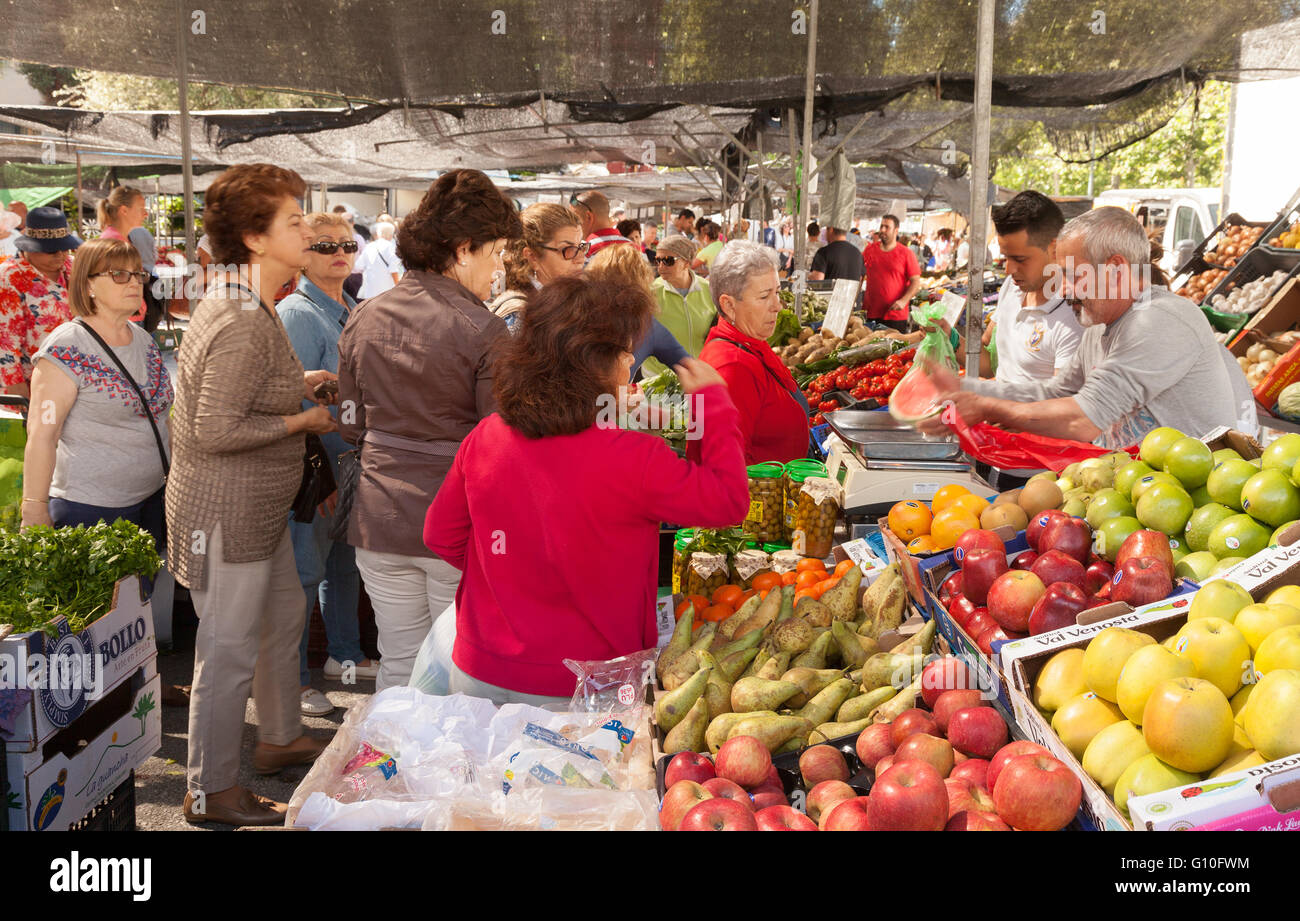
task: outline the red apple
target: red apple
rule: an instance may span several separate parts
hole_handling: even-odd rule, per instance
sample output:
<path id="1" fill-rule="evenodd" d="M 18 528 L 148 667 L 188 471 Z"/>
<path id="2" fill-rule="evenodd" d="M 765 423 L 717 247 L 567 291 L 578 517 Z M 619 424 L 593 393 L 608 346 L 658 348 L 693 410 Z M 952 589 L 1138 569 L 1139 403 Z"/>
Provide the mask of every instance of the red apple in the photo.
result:
<path id="1" fill-rule="evenodd" d="M 973 758 L 991 758 L 1006 744 L 1008 737 L 1008 727 L 1000 715 L 991 707 L 971 707 L 953 714 L 949 722 L 948 738 L 954 748 Z"/>
<path id="2" fill-rule="evenodd" d="M 764 785 L 755 790 L 751 795 L 752 806 L 755 812 L 774 806 L 790 806 L 789 800 L 782 788 L 775 788 Z"/>
<path id="3" fill-rule="evenodd" d="M 949 779 L 961 779 L 987 789 L 987 775 L 990 761 L 978 758 L 969 758 L 957 764 L 949 775 Z"/>
<path id="4" fill-rule="evenodd" d="M 954 767 L 954 756 L 953 745 L 947 740 L 918 731 L 910 735 L 900 744 L 894 755 L 894 764 L 901 764 L 908 761 L 918 760 L 930 764 L 945 779 Z"/>
<path id="5" fill-rule="evenodd" d="M 701 785 L 716 798 L 723 798 L 735 800 L 753 812 L 754 802 L 750 794 L 734 782 L 722 777 L 715 777 Z"/>
<path id="6" fill-rule="evenodd" d="M 1001 549 L 993 550 L 985 548 L 975 548 L 967 555 L 963 568 L 965 596 L 978 605 L 984 604 L 987 600 L 989 589 L 995 580 L 1008 570 L 1005 553 Z"/>
<path id="7" fill-rule="evenodd" d="M 712 760 L 706 755 L 693 752 L 681 752 L 673 757 L 666 768 L 664 783 L 666 789 L 672 787 L 679 780 L 691 780 L 701 784 L 706 781 L 715 777 L 716 773 Z"/>
<path id="8" fill-rule="evenodd" d="M 799 759 L 799 768 L 806 788 L 812 788 L 823 781 L 832 779 L 846 781 L 850 778 L 849 768 L 843 754 L 834 746 L 822 744 L 813 746 L 804 750 Z"/>
<path id="9" fill-rule="evenodd" d="M 909 735 L 919 732 L 934 736 L 938 735 L 937 726 L 931 714 L 924 710 L 917 708 L 910 708 L 894 719 L 891 724 L 891 738 L 895 751 Z"/>
<path id="10" fill-rule="evenodd" d="M 895 749 L 891 735 L 891 723 L 873 723 L 860 733 L 855 746 L 857 756 L 864 766 L 873 770 L 882 758 L 892 755 Z"/>
<path id="11" fill-rule="evenodd" d="M 858 796 L 858 792 L 846 782 L 835 780 L 828 780 L 816 785 L 808 793 L 806 801 L 807 814 L 812 821 L 817 822 L 835 805 L 843 800 L 852 799 Z"/>
<path id="12" fill-rule="evenodd" d="M 1022 632 L 1027 629 L 1029 617 L 1034 606 L 1046 591 L 1046 587 L 1038 576 L 1029 571 L 1011 570 L 998 578 L 989 591 L 989 612 L 993 619 L 1001 626 L 1007 629 Z"/>
<path id="13" fill-rule="evenodd" d="M 1011 635 L 999 625 L 995 624 L 976 636 L 976 645 L 986 656 L 993 658 L 995 654 L 993 647 L 994 643 L 1011 639 Z"/>
<path id="14" fill-rule="evenodd" d="M 978 606 L 963 595 L 954 595 L 946 609 L 952 620 L 960 625 L 970 618 Z"/>
<path id="15" fill-rule="evenodd" d="M 1035 605 L 1029 618 L 1028 631 L 1031 636 L 1075 625 L 1078 614 L 1089 607 L 1089 596 L 1076 585 L 1066 582 L 1059 582 L 1049 585 L 1044 595 Z"/>
<path id="16" fill-rule="evenodd" d="M 1108 562 L 1104 560 L 1098 560 L 1090 564 L 1085 572 L 1085 589 L 1090 595 L 1096 593 L 1109 584 L 1114 574 L 1114 567 Z"/>
<path id="17" fill-rule="evenodd" d="M 1036 551 L 1030 550 L 1026 550 L 1017 555 L 1013 561 L 1009 564 L 1011 569 L 1020 570 L 1031 570 L 1039 555 Z"/>
<path id="18" fill-rule="evenodd" d="M 787 805 L 773 805 L 758 811 L 755 815 L 756 826 L 759 831 L 818 831 L 817 825 L 806 816 Z"/>
<path id="19" fill-rule="evenodd" d="M 784 782 L 782 776 L 776 767 L 773 765 L 768 768 L 767 776 L 760 786 L 774 786 L 778 788 L 784 789 Z"/>
<path id="20" fill-rule="evenodd" d="M 964 594 L 964 578 L 960 570 L 952 573 L 940 584 L 939 599 L 942 606 L 947 610 L 953 598 Z"/>
<path id="21" fill-rule="evenodd" d="M 660 826 L 665 831 L 676 831 L 686 813 L 699 803 L 712 798 L 712 794 L 697 782 L 684 780 L 675 784 L 666 791 L 662 800 L 660 810 Z"/>
<path id="22" fill-rule="evenodd" d="M 874 774 L 877 777 L 886 772 L 893 765 L 894 759 L 892 754 L 881 759 L 877 763 L 874 769 Z"/>
<path id="23" fill-rule="evenodd" d="M 898 762 L 883 774 L 878 775 L 872 788 L 868 810 L 872 830 L 929 831 L 942 830 L 948 818 L 948 797 L 942 778 L 931 764 L 921 761 Z"/>
<path id="24" fill-rule="evenodd" d="M 1047 587 L 1056 582 L 1069 582 L 1081 588 L 1085 586 L 1086 572 L 1084 566 L 1080 561 L 1057 549 L 1051 549 L 1040 555 L 1031 570 Z"/>
<path id="25" fill-rule="evenodd" d="M 968 636 L 975 638 L 981 633 L 990 628 L 998 625 L 991 615 L 987 607 L 978 607 L 974 612 L 961 626 Z"/>
<path id="26" fill-rule="evenodd" d="M 820 831 L 869 831 L 873 828 L 869 816 L 870 797 L 864 796 L 857 797 L 837 803 L 824 815 L 820 824 Z"/>
<path id="27" fill-rule="evenodd" d="M 1011 831 L 1012 829 L 993 812 L 981 812 L 961 811 L 952 816 L 945 826 L 944 831 Z"/>
<path id="28" fill-rule="evenodd" d="M 1084 519 L 1064 516 L 1050 522 L 1043 528 L 1037 549 L 1041 555 L 1052 549 L 1059 550 L 1072 557 L 1082 565 L 1086 565 L 1092 546 L 1092 531 Z"/>
<path id="29" fill-rule="evenodd" d="M 1036 552 L 1042 552 L 1043 548 L 1039 544 L 1041 533 L 1050 522 L 1059 517 L 1066 518 L 1065 513 L 1059 510 L 1047 510 L 1035 516 L 1028 523 L 1026 529 L 1026 538 L 1031 549 Z"/>
<path id="30" fill-rule="evenodd" d="M 757 739 L 749 736 L 739 736 L 728 740 L 720 747 L 715 759 L 715 768 L 717 776 L 731 780 L 742 787 L 754 787 L 763 783 L 767 778 L 773 766 L 767 746 Z"/>
<path id="31" fill-rule="evenodd" d="M 1031 831 L 1055 831 L 1066 827 L 1074 818 L 1082 799 L 1082 784 L 1078 777 L 1055 757 L 1031 754 L 1010 759 L 998 775 L 993 795 L 999 817 L 1016 829 Z"/>
<path id="32" fill-rule="evenodd" d="M 986 812 L 996 812 L 992 794 L 980 786 L 960 778 L 948 777 L 944 782 L 948 794 L 949 810 L 948 819 L 961 811 Z"/>
<path id="33" fill-rule="evenodd" d="M 951 690 L 943 693 L 934 704 L 933 713 L 936 724 L 939 730 L 946 735 L 949 731 L 949 722 L 952 715 L 961 710 L 971 707 L 987 706 L 989 702 L 985 699 L 982 691 L 975 689 L 968 690 Z"/>
<path id="34" fill-rule="evenodd" d="M 678 828 L 679 831 L 754 831 L 758 829 L 753 810 L 732 799 L 715 797 L 695 805 L 683 818 Z"/>
<path id="35" fill-rule="evenodd" d="M 932 709 L 939 698 L 947 691 L 955 689 L 968 689 L 978 687 L 967 666 L 961 659 L 955 656 L 945 656 L 926 663 L 921 676 L 921 696 L 926 706 Z"/>
<path id="36" fill-rule="evenodd" d="M 1004 765 L 1013 758 L 1028 754 L 1039 754 L 1051 757 L 1051 753 L 1041 745 L 1027 740 L 1020 740 L 1008 743 L 991 758 L 987 772 L 985 788 L 991 791 L 995 788 L 997 778 Z"/>
<path id="37" fill-rule="evenodd" d="M 1114 563 L 1114 569 L 1118 571 L 1131 558 L 1145 557 L 1163 562 L 1172 582 L 1174 576 L 1175 565 L 1168 536 L 1161 532 L 1152 530 L 1138 530 L 1129 535 L 1121 545 Z"/>
<path id="38" fill-rule="evenodd" d="M 996 551 L 1002 554 L 1005 560 L 1005 544 L 997 535 L 990 530 L 980 529 L 971 529 L 966 531 L 956 540 L 954 548 L 954 560 L 965 570 L 967 558 L 972 551 L 978 549 L 986 549 Z"/>
<path id="39" fill-rule="evenodd" d="M 1165 598 L 1172 592 L 1173 587 L 1169 572 L 1163 561 L 1149 557 L 1133 557 L 1118 567 L 1111 583 L 1111 600 L 1125 602 L 1135 607 L 1152 603 Z"/>

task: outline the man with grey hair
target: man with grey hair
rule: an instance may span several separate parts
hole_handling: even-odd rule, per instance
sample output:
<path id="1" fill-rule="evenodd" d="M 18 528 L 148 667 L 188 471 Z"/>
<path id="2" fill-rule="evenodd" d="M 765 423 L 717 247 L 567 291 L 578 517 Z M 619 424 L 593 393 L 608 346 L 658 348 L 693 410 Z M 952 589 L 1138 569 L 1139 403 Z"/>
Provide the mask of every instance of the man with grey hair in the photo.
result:
<path id="1" fill-rule="evenodd" d="M 1052 379 L 1031 383 L 999 383 L 987 380 L 959 380 L 947 369 L 933 369 L 932 377 L 944 399 L 951 400 L 968 425 L 987 421 L 1011 430 L 1094 443 L 1114 451 L 1135 444 L 1157 426 L 1168 426 L 1198 437 L 1221 425 L 1252 433 L 1259 428 L 1251 395 L 1241 370 L 1217 341 L 1203 314 L 1193 303 L 1151 283 L 1149 242 L 1139 221 L 1122 208 L 1104 207 L 1084 213 L 1067 223 L 1057 239 L 1055 277 L 1049 282 L 1069 304 L 1085 330 L 1075 356 Z M 947 427 L 936 417 L 918 426 L 929 434 L 947 433 Z"/>
<path id="2" fill-rule="evenodd" d="M 387 221 L 381 221 L 375 224 L 376 239 L 367 245 L 357 260 L 355 268 L 362 276 L 362 283 L 359 294 L 362 299 L 371 297 L 388 290 L 397 284 L 405 271 L 396 253 L 395 240 L 396 225 Z"/>

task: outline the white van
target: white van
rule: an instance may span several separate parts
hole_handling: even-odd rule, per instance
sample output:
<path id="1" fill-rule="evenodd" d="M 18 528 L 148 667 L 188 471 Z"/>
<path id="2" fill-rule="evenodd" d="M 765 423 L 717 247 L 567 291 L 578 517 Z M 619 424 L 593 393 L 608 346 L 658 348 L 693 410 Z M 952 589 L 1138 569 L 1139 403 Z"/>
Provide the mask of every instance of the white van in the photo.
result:
<path id="1" fill-rule="evenodd" d="M 1093 207 L 1114 206 L 1122 207 L 1138 216 L 1149 232 L 1159 228 L 1164 254 L 1158 264 L 1170 276 L 1190 256 L 1191 252 L 1217 225 L 1220 219 L 1221 191 L 1216 188 L 1191 189 L 1124 189 L 1104 191 L 1093 200 Z"/>

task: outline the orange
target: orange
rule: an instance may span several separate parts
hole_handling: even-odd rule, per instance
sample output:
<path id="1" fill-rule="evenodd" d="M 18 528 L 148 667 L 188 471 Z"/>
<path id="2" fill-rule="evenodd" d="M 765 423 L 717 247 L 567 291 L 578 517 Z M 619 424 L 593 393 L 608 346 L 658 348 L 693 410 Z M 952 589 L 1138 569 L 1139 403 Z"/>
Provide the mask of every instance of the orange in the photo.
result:
<path id="1" fill-rule="evenodd" d="M 842 561 L 835 567 L 833 575 L 840 578 L 857 564 L 851 559 L 847 559 Z"/>
<path id="2" fill-rule="evenodd" d="M 799 573 L 796 571 L 789 571 L 781 575 L 781 583 L 783 586 L 790 585 L 794 585 Z"/>
<path id="3" fill-rule="evenodd" d="M 936 514 L 944 510 L 956 500 L 972 494 L 967 488 L 958 484 L 949 484 L 942 487 L 935 493 L 930 505 L 932 513 Z"/>
<path id="4" fill-rule="evenodd" d="M 705 621 L 701 617 L 697 616 L 694 620 L 692 626 L 692 632 L 695 633 L 704 627 Z"/>
<path id="5" fill-rule="evenodd" d="M 721 586 L 713 592 L 710 600 L 715 604 L 725 604 L 733 607 L 737 606 L 741 603 L 744 590 L 739 585 L 730 584 Z"/>
<path id="6" fill-rule="evenodd" d="M 752 588 L 744 591 L 737 602 L 732 606 L 737 610 L 752 596 L 759 594 L 758 589 Z"/>
<path id="7" fill-rule="evenodd" d="M 826 574 L 824 570 L 809 570 L 797 574 L 795 583 L 796 589 L 809 588 L 826 578 Z"/>
<path id="8" fill-rule="evenodd" d="M 782 585 L 781 575 L 773 572 L 763 573 L 755 577 L 752 582 L 752 587 L 762 592 L 778 587 Z"/>
<path id="9" fill-rule="evenodd" d="M 989 506 L 989 502 L 979 496 L 972 494 L 968 494 L 957 499 L 951 503 L 950 508 L 960 507 L 966 510 L 978 520 L 982 514 Z"/>
<path id="10" fill-rule="evenodd" d="M 793 604 L 797 607 L 799 601 L 804 597 L 809 597 L 816 598 L 812 588 L 800 588 L 794 593 Z"/>
<path id="11" fill-rule="evenodd" d="M 930 510 L 920 503 L 908 500 L 897 503 L 891 508 L 888 517 L 889 528 L 902 540 L 907 541 L 919 536 L 930 533 L 932 516 Z"/>
<path id="12" fill-rule="evenodd" d="M 947 508 L 935 516 L 930 534 L 939 550 L 948 550 L 955 546 L 957 539 L 968 530 L 979 529 L 979 520 L 963 507 Z"/>
<path id="13" fill-rule="evenodd" d="M 824 593 L 839 583 L 840 579 L 837 577 L 831 577 L 822 580 L 813 587 L 814 597 L 819 600 Z"/>
<path id="14" fill-rule="evenodd" d="M 734 613 L 734 609 L 730 605 L 724 604 L 715 604 L 704 609 L 700 615 L 703 620 L 707 622 L 716 622 L 724 620 L 729 617 Z"/>
<path id="15" fill-rule="evenodd" d="M 922 535 L 909 542 L 906 547 L 909 553 L 914 554 L 928 554 L 936 552 L 938 548 L 932 536 L 926 535 Z"/>
<path id="16" fill-rule="evenodd" d="M 809 557 L 805 557 L 798 562 L 796 566 L 796 572 L 802 573 L 811 570 L 825 572 L 825 567 L 824 562 L 820 559 Z"/>
<path id="17" fill-rule="evenodd" d="M 691 602 L 695 609 L 697 615 L 710 604 L 709 599 L 701 595 L 687 595 L 684 600 Z"/>
<path id="18" fill-rule="evenodd" d="M 687 600 L 683 600 L 675 609 L 675 619 L 679 620 L 686 611 L 691 611 L 693 618 L 695 609 L 691 601 Z"/>

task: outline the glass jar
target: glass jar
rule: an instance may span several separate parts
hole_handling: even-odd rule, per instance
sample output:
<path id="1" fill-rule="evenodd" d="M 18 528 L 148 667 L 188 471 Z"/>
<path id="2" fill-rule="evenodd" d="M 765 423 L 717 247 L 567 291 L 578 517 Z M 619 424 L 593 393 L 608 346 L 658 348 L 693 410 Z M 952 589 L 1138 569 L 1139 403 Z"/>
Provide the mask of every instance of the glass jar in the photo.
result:
<path id="1" fill-rule="evenodd" d="M 747 469 L 750 500 L 749 511 L 743 523 L 743 534 L 760 542 L 779 541 L 783 536 L 783 503 L 784 499 L 783 468 L 779 463 L 770 462 L 752 466 Z"/>
<path id="2" fill-rule="evenodd" d="M 691 552 L 690 547 L 695 538 L 696 528 L 685 528 L 677 531 L 674 540 L 671 587 L 674 594 L 680 593 L 684 590 Z"/>
<path id="3" fill-rule="evenodd" d="M 804 555 L 821 559 L 830 555 L 834 541 L 834 532 L 840 509 L 840 485 L 833 480 L 825 477 L 808 477 L 803 480 L 796 498 L 796 507 L 794 513 L 794 538 L 796 549 L 802 539 Z"/>
<path id="4" fill-rule="evenodd" d="M 773 571 L 779 574 L 796 571 L 799 561 L 803 558 L 801 554 L 792 549 L 785 549 L 773 553 L 771 558 L 772 560 Z"/>
<path id="5" fill-rule="evenodd" d="M 696 551 L 690 554 L 690 561 L 687 573 L 687 582 L 686 595 L 699 595 L 710 598 L 717 589 L 727 584 L 729 572 L 726 554 L 701 551 Z"/>
<path id="6" fill-rule="evenodd" d="M 826 466 L 820 462 L 808 460 L 795 460 L 786 465 L 783 472 L 783 518 L 782 527 L 784 540 L 793 545 L 793 534 L 795 530 L 795 513 L 798 494 L 803 483 L 809 476 L 826 477 L 828 472 Z"/>
<path id="7" fill-rule="evenodd" d="M 734 555 L 731 566 L 731 581 L 746 590 L 751 587 L 753 579 L 762 574 L 772 572 L 772 566 L 769 554 L 760 549 L 743 549 Z"/>

